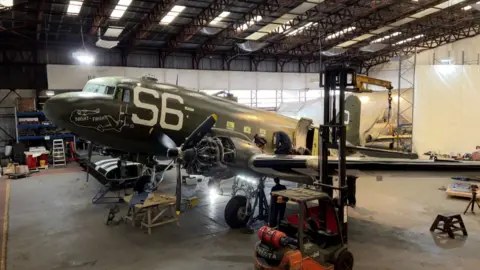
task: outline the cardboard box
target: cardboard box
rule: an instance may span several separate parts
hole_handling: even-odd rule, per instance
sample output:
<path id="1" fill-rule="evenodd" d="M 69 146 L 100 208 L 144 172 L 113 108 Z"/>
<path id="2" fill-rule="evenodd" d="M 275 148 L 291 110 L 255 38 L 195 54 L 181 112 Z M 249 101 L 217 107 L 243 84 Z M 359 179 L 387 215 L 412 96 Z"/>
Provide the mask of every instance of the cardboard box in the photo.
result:
<path id="1" fill-rule="evenodd" d="M 15 169 L 16 173 L 19 174 L 25 174 L 29 172 L 28 166 L 24 165 L 18 165 L 20 166 L 16 166 Z"/>
<path id="2" fill-rule="evenodd" d="M 29 112 L 36 111 L 36 109 L 35 98 L 17 98 L 16 101 L 17 110 L 20 112 Z"/>
<path id="3" fill-rule="evenodd" d="M 15 173 L 15 167 L 20 165 L 17 163 L 9 163 L 7 167 L 5 168 L 4 169 L 4 174 L 11 174 Z"/>
<path id="4" fill-rule="evenodd" d="M 12 164 L 14 163 L 10 163 L 7 168 L 4 169 L 4 174 L 14 174 L 14 173 L 18 174 L 22 174 L 29 173 L 29 171 L 28 166 L 24 165 L 18 165 L 18 163 Z"/>

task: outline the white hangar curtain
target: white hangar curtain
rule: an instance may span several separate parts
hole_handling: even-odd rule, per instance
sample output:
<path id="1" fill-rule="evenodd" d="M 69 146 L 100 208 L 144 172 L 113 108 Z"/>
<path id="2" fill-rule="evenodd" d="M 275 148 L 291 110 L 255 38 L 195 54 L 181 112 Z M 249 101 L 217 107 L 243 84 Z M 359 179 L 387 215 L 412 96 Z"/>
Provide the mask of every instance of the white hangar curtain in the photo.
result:
<path id="1" fill-rule="evenodd" d="M 413 139 L 416 152 L 420 154 L 431 150 L 447 154 L 472 152 L 476 146 L 480 146 L 480 66 L 444 65 L 416 66 L 416 87 L 414 95 L 415 99 Z"/>

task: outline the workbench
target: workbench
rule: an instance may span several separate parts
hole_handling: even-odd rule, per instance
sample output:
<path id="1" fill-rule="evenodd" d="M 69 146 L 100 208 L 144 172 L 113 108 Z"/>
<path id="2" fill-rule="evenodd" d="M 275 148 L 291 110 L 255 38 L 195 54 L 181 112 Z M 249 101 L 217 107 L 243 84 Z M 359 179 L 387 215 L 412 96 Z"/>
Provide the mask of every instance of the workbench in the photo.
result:
<path id="1" fill-rule="evenodd" d="M 158 226 L 173 222 L 177 222 L 178 226 L 178 218 L 175 209 L 175 203 L 176 199 L 175 196 L 155 192 L 150 194 L 142 204 L 130 205 L 133 195 L 128 195 L 124 197 L 124 201 L 129 204 L 129 208 L 127 215 L 124 218 L 125 221 L 131 221 L 133 227 L 137 221 L 141 219 L 140 226 L 141 228 L 145 227 L 148 231 L 148 234 L 151 234 L 151 229 Z"/>

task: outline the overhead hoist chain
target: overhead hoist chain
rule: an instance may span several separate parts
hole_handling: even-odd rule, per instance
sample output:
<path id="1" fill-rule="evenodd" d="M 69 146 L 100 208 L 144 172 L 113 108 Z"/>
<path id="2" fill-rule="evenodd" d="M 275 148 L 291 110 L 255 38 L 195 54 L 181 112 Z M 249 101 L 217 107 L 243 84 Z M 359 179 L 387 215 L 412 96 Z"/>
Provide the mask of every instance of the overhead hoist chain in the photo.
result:
<path id="1" fill-rule="evenodd" d="M 390 87 L 388 90 L 388 109 L 387 122 L 389 123 L 391 118 L 392 102 L 392 90 Z"/>
<path id="2" fill-rule="evenodd" d="M 388 112 L 387 125 L 391 126 L 390 127 L 390 130 L 389 130 L 392 136 L 392 141 L 389 148 L 392 149 L 393 149 L 395 141 L 395 136 L 397 132 L 395 131 L 394 130 L 392 125 L 390 122 L 391 118 L 392 104 L 392 89 L 390 86 L 388 89 Z M 399 121 L 399 119 L 396 120 Z"/>

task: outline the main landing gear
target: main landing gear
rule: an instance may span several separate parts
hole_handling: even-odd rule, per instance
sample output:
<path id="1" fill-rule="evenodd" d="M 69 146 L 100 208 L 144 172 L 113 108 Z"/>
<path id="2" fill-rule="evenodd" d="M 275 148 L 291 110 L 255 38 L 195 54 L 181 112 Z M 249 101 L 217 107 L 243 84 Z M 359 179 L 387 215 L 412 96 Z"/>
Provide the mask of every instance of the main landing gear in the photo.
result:
<path id="1" fill-rule="evenodd" d="M 232 197 L 228 202 L 225 208 L 224 215 L 225 220 L 229 227 L 236 229 L 237 228 L 251 228 L 254 223 L 259 220 L 268 222 L 269 207 L 264 190 L 266 177 L 261 177 L 257 182 L 251 179 L 240 177 L 236 177 L 232 187 Z M 254 216 L 256 207 L 258 206 L 258 215 Z M 238 195 L 239 191 L 243 191 L 246 195 Z M 252 206 L 251 199 L 255 199 Z"/>

